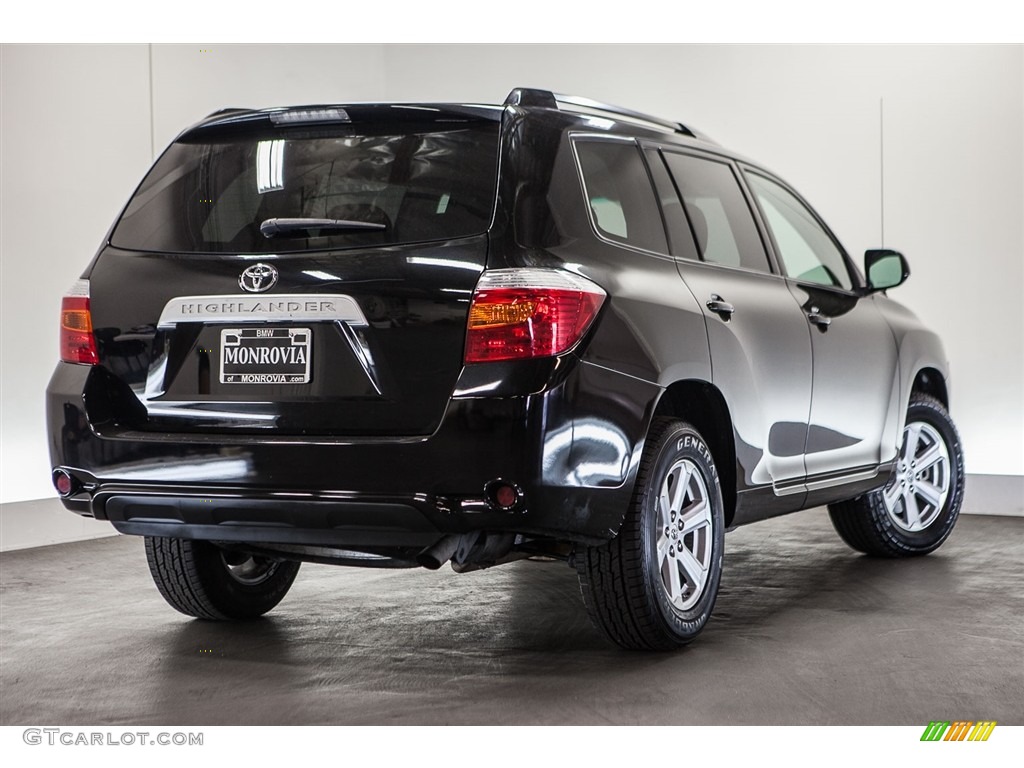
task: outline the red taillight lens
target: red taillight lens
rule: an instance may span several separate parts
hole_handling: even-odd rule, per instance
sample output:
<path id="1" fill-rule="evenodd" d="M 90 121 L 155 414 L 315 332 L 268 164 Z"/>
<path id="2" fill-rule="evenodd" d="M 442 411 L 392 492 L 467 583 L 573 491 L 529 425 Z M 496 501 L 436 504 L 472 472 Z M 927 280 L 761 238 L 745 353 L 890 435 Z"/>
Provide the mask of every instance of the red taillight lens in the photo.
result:
<path id="1" fill-rule="evenodd" d="M 88 281 L 79 280 L 62 300 L 60 338 L 60 346 L 61 360 L 65 362 L 94 365 L 99 363 L 96 343 L 92 330 Z"/>
<path id="2" fill-rule="evenodd" d="M 509 269 L 484 272 L 475 291 L 469 313 L 465 363 L 475 363 L 552 356 L 569 350 L 582 338 L 598 313 L 606 294 L 595 284 L 577 275 L 557 270 L 535 269 Z"/>

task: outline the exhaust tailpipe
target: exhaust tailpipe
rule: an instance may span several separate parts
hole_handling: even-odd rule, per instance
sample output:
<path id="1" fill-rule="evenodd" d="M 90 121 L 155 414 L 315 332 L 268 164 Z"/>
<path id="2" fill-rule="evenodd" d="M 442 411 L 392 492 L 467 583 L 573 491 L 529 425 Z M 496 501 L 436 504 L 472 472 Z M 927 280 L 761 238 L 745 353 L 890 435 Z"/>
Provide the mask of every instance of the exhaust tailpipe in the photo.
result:
<path id="1" fill-rule="evenodd" d="M 433 545 L 425 549 L 416 556 L 416 560 L 419 565 L 430 570 L 437 570 L 455 555 L 462 537 L 458 535 L 451 534 L 446 536 Z"/>

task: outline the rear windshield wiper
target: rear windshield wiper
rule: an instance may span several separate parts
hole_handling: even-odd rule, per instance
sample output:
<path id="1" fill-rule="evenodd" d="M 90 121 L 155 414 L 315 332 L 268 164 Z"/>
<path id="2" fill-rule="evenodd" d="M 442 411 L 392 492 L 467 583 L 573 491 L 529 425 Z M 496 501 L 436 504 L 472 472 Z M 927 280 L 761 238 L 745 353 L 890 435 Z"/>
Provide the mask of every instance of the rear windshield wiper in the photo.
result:
<path id="1" fill-rule="evenodd" d="M 273 218 L 263 221 L 260 227 L 260 232 L 267 238 L 298 232 L 304 232 L 312 230 L 360 231 L 381 231 L 387 229 L 387 225 L 380 223 L 361 221 L 320 218 Z"/>

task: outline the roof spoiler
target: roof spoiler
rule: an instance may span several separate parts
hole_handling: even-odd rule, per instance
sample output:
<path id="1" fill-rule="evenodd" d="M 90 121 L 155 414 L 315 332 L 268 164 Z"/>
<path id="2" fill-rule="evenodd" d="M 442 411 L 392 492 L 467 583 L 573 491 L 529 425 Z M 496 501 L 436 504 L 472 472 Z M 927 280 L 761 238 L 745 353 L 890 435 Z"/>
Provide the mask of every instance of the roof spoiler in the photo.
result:
<path id="1" fill-rule="evenodd" d="M 547 90 L 528 88 L 514 88 L 503 103 L 507 106 L 535 107 L 553 109 L 560 109 L 560 104 L 575 107 L 575 111 L 581 111 L 589 113 L 602 113 L 634 122 L 638 122 L 705 141 L 712 142 L 707 136 L 679 122 L 672 121 L 625 108 L 599 102 L 588 98 L 563 94 L 557 94 Z"/>
<path id="2" fill-rule="evenodd" d="M 236 112 L 251 111 L 249 108 L 233 107 L 229 107 L 216 110 L 208 114 L 205 119 L 207 119 L 223 114 Z"/>

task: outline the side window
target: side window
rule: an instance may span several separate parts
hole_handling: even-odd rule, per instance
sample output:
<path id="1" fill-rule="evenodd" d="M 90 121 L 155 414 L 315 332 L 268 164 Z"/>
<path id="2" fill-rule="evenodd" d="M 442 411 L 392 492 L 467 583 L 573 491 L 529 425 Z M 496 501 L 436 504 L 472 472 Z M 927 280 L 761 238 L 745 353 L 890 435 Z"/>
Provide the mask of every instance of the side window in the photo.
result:
<path id="1" fill-rule="evenodd" d="M 731 166 L 723 162 L 692 156 L 665 152 L 664 157 L 683 200 L 683 204 L 697 245 L 699 259 L 707 262 L 765 272 L 771 271 L 768 259 L 748 205 Z"/>
<path id="2" fill-rule="evenodd" d="M 684 259 L 698 260 L 693 235 L 676 188 L 669 174 L 661 153 L 655 149 L 645 149 L 645 155 L 658 198 L 660 202 L 668 236 L 671 254 Z"/>
<path id="3" fill-rule="evenodd" d="M 747 178 L 762 210 L 779 252 L 779 256 L 788 276 L 802 281 L 850 290 L 853 284 L 841 251 L 806 206 L 782 186 L 760 175 L 748 173 Z"/>
<path id="4" fill-rule="evenodd" d="M 638 147 L 631 143 L 602 141 L 577 141 L 576 147 L 584 182 L 587 198 L 597 229 L 606 238 L 632 246 L 660 253 L 668 253 L 664 227 L 655 195 Z"/>

